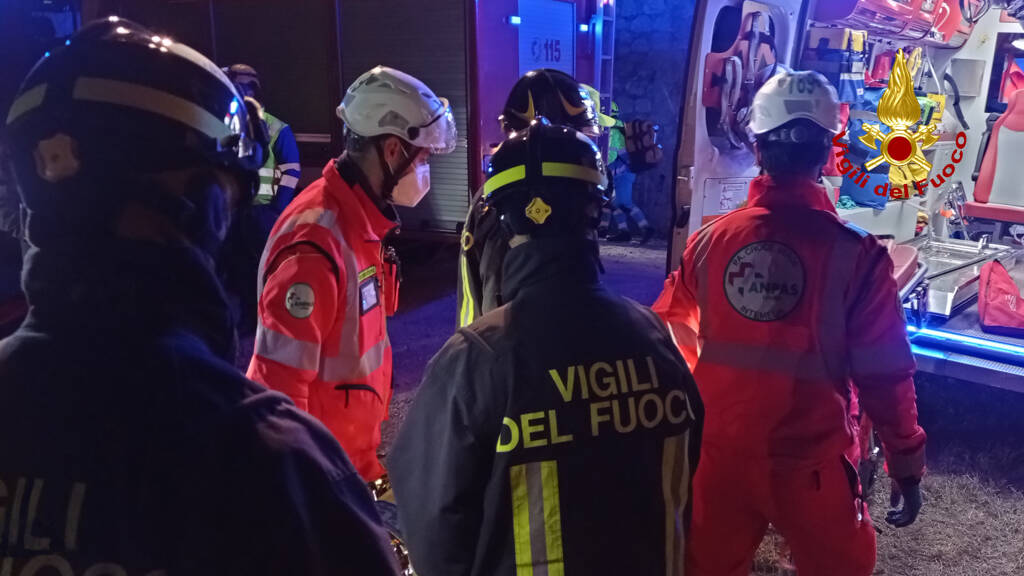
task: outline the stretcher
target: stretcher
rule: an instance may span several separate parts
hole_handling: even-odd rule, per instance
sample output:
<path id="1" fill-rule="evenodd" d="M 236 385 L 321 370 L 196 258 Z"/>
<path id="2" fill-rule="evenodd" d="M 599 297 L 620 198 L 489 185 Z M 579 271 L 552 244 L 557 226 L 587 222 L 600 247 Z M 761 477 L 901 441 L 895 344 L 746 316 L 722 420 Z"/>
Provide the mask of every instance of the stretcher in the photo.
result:
<path id="1" fill-rule="evenodd" d="M 1021 264 L 1021 250 L 1010 246 L 989 243 L 986 236 L 977 242 L 952 239 L 935 240 L 926 235 L 902 245 L 908 256 L 916 259 L 916 272 L 901 286 L 900 297 L 907 317 L 908 333 L 920 371 L 1024 392 L 1024 339 L 987 333 L 980 329 L 977 300 L 981 269 L 984 264 L 996 259 L 1003 263 L 1019 286 L 1024 286 L 1024 268 Z M 902 265 L 897 263 L 897 276 Z M 903 259 L 894 257 L 894 263 Z"/>

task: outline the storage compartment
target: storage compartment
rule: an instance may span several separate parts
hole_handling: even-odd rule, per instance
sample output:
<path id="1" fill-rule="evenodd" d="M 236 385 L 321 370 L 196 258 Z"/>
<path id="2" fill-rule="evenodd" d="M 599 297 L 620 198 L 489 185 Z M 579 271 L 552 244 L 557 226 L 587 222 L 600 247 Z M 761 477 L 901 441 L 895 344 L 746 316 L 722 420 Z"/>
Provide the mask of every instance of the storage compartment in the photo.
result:
<path id="1" fill-rule="evenodd" d="M 976 97 L 982 94 L 983 80 L 986 69 L 990 64 L 984 60 L 961 58 L 952 58 L 950 65 L 950 72 L 957 84 L 961 97 Z"/>

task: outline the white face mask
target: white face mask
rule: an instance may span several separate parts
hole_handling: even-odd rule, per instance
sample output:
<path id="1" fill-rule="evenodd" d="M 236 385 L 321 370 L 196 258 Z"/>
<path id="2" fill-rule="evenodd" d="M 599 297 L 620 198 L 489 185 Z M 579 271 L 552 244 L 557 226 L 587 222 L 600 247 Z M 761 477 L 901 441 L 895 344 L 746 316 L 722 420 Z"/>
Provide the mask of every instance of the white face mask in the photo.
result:
<path id="1" fill-rule="evenodd" d="M 430 168 L 428 164 L 418 164 L 413 171 L 407 173 L 399 179 L 392 193 L 391 199 L 392 203 L 396 205 L 411 208 L 416 206 L 428 192 L 430 188 Z"/>

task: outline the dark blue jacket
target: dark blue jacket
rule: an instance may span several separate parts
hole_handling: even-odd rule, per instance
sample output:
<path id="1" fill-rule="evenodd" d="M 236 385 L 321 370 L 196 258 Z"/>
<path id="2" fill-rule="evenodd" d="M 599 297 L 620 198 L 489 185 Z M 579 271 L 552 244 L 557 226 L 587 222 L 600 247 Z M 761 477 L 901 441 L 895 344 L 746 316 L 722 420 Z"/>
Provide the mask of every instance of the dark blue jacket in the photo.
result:
<path id="1" fill-rule="evenodd" d="M 201 258 L 190 251 L 134 246 L 125 242 L 102 254 L 53 255 L 35 250 L 29 254 L 26 286 L 32 310 L 25 326 L 0 344 L 0 573 L 18 575 L 31 568 L 52 567 L 31 573 L 84 574 L 99 564 L 102 574 L 237 575 L 394 575 L 394 558 L 367 489 L 336 442 L 322 426 L 295 408 L 289 399 L 246 380 L 224 360 L 232 355 L 232 328 L 221 288 Z"/>
<path id="2" fill-rule="evenodd" d="M 649 309 L 610 293 L 599 284 L 595 245 L 583 240 L 535 239 L 509 250 L 504 262 L 502 292 L 508 303 L 457 332 L 430 362 L 421 387 L 388 460 L 404 536 L 419 576 L 513 576 L 529 566 L 532 574 L 575 576 L 681 575 L 692 478 L 697 465 L 704 410 L 694 382 L 666 327 Z"/>

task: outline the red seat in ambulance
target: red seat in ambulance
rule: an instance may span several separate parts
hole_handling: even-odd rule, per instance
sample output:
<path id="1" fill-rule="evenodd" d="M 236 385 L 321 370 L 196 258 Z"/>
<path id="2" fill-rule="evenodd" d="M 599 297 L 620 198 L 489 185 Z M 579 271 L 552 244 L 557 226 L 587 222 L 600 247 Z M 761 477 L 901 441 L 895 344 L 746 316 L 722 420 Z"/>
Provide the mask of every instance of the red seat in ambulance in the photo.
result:
<path id="1" fill-rule="evenodd" d="M 1024 224 L 1024 170 L 1024 163 L 1019 161 L 1024 147 L 1024 89 L 1011 94 L 1006 112 L 995 122 L 974 191 L 974 200 L 966 203 L 964 210 L 966 216 L 1015 224 Z"/>

